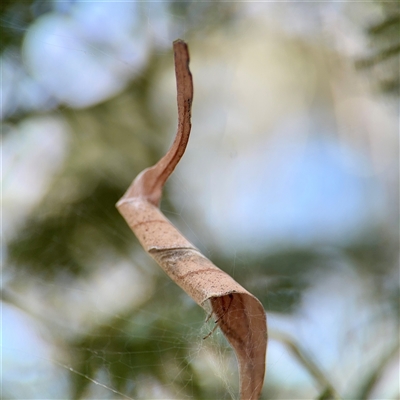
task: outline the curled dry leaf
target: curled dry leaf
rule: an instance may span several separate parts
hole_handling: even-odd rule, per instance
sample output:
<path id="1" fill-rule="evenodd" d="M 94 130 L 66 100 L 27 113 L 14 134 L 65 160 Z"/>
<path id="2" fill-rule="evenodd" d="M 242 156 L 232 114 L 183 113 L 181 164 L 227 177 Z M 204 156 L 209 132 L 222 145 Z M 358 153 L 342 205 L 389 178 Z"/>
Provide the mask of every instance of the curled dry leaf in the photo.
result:
<path id="1" fill-rule="evenodd" d="M 155 165 L 140 173 L 117 204 L 117 208 L 135 234 L 144 248 L 176 283 L 203 308 L 212 310 L 218 325 L 235 351 L 239 363 L 240 381 L 240 400 L 251 400 L 259 398 L 264 380 L 267 337 L 266 316 L 262 305 L 256 298 L 199 252 L 170 222 L 162 213 L 158 207 L 161 198 L 163 186 L 183 155 L 188 142 L 191 126 L 191 107 L 193 95 L 192 77 L 189 68 L 189 57 L 187 45 L 181 40 L 177 40 L 173 43 L 177 86 L 178 120 L 178 129 L 174 142 L 165 156 Z"/>

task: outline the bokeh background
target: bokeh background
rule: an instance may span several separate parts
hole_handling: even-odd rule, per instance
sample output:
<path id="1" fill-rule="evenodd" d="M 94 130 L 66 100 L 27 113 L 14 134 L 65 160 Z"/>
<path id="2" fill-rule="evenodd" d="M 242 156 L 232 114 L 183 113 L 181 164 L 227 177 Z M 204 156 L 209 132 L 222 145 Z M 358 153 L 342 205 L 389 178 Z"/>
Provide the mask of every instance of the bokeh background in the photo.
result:
<path id="1" fill-rule="evenodd" d="M 238 374 L 234 355 L 218 331 L 203 341 L 214 323 L 204 323 L 205 313 L 174 284 L 144 252 L 114 206 L 134 177 L 161 157 L 174 139 L 177 117 L 172 41 L 179 37 L 189 42 L 195 92 L 192 133 L 186 154 L 168 182 L 160 208 L 203 253 L 259 298 L 266 309 L 270 334 L 266 379 L 261 399 L 397 399 L 399 395 L 398 143 L 399 125 L 399 54 L 400 2 L 145 2 L 27 1 L 3 1 L 0 8 L 2 88 L 2 399 L 237 399 Z"/>

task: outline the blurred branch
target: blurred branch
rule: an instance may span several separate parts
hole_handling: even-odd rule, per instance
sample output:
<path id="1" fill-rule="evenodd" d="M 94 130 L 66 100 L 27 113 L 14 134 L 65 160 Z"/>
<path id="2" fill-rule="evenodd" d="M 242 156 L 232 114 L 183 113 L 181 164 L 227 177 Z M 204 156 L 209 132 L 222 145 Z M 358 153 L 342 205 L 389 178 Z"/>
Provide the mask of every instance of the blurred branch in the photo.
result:
<path id="1" fill-rule="evenodd" d="M 270 338 L 278 341 L 284 345 L 295 358 L 309 373 L 315 380 L 322 389 L 321 393 L 317 398 L 317 400 L 340 400 L 340 397 L 324 373 L 315 363 L 310 355 L 297 343 L 291 338 L 285 334 L 278 332 L 270 332 Z"/>
<path id="2" fill-rule="evenodd" d="M 399 341 L 395 345 L 390 347 L 387 352 L 376 365 L 364 382 L 356 396 L 357 399 L 364 400 L 370 399 L 374 389 L 381 378 L 386 368 L 391 361 L 399 358 Z"/>

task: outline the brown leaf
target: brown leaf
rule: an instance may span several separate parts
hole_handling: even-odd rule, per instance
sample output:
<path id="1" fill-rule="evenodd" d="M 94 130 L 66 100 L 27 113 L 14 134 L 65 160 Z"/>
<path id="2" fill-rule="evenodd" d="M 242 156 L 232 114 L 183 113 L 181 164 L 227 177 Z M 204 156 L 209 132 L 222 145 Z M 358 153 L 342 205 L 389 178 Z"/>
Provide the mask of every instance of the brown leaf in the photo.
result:
<path id="1" fill-rule="evenodd" d="M 203 308 L 210 309 L 216 318 L 216 322 L 234 349 L 239 363 L 240 379 L 240 400 L 254 400 L 259 398 L 264 380 L 267 337 L 266 317 L 261 302 L 199 252 L 169 221 L 161 212 L 158 207 L 161 198 L 163 185 L 175 168 L 185 151 L 189 138 L 191 126 L 191 107 L 193 96 L 192 77 L 189 68 L 189 55 L 186 43 L 177 39 L 173 44 L 174 50 L 176 79 L 177 84 L 178 122 L 177 134 L 169 151 L 158 163 L 139 174 L 117 205 L 119 211 L 133 231 L 144 248 L 174 281 Z"/>

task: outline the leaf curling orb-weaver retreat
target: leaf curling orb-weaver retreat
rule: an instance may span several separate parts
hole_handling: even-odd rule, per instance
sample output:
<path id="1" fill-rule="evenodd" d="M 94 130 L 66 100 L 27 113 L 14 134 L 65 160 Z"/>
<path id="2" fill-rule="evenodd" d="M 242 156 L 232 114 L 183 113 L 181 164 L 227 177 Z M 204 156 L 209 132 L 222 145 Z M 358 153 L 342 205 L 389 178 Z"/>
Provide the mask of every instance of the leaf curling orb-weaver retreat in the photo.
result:
<path id="1" fill-rule="evenodd" d="M 235 351 L 239 366 L 240 380 L 240 400 L 255 400 L 259 398 L 264 381 L 267 340 L 266 316 L 262 303 L 226 273 L 217 267 L 181 234 L 162 213 L 158 207 L 162 194 L 164 184 L 175 168 L 185 151 L 189 138 L 191 127 L 191 110 L 193 95 L 192 75 L 189 69 L 189 55 L 187 43 L 177 39 L 173 44 L 177 87 L 178 123 L 177 134 L 169 151 L 153 166 L 146 169 L 139 174 L 117 204 L 117 208 L 139 240 L 144 249 L 150 254 L 173 281 L 177 284 L 203 308 L 209 309 L 216 318 L 216 324 L 221 330 Z"/>

